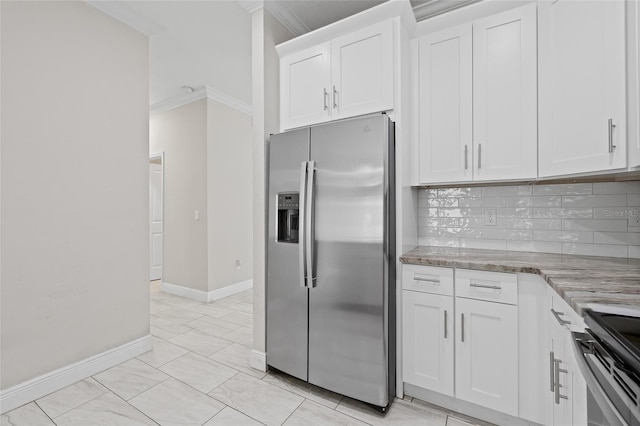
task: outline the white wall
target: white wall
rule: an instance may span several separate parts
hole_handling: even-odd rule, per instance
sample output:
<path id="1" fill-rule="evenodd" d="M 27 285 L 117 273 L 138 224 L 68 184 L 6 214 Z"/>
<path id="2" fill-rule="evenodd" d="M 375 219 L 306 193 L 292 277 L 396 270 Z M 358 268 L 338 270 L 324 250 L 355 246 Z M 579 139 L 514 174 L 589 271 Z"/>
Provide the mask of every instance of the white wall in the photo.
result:
<path id="1" fill-rule="evenodd" d="M 252 71 L 253 81 L 252 88 L 254 113 L 253 120 L 253 258 L 254 277 L 253 288 L 254 312 L 254 351 L 264 352 L 266 348 L 265 287 L 266 269 L 266 206 L 265 202 L 266 180 L 266 143 L 270 133 L 277 133 L 279 128 L 279 59 L 274 46 L 294 37 L 263 8 L 252 12 Z"/>
<path id="2" fill-rule="evenodd" d="M 208 288 L 210 292 L 232 284 L 243 282 L 253 278 L 252 204 L 252 172 L 251 168 L 252 130 L 251 116 L 214 100 L 207 99 L 207 144 L 208 248 Z M 235 262 L 240 261 L 239 268 Z"/>
<path id="3" fill-rule="evenodd" d="M 149 333 L 148 236 L 148 51 L 147 38 L 81 2 L 23 2 L 1 1 L 1 66 L 2 156 L 0 165 L 2 209 L 1 264 L 1 386 L 3 390 L 49 372 L 145 336 Z"/>
<path id="4" fill-rule="evenodd" d="M 151 115 L 149 122 L 150 140 L 150 153 L 164 152 L 164 201 L 163 282 L 208 292 L 207 240 L 207 100 L 203 99 L 168 111 Z M 199 220 L 195 219 L 195 210 L 198 210 Z"/>

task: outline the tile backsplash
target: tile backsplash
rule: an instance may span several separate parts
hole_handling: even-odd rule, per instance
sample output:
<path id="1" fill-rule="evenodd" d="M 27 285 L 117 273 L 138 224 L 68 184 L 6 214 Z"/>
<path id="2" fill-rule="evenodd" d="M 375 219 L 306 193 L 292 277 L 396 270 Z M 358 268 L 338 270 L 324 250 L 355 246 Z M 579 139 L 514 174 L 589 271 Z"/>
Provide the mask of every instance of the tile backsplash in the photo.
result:
<path id="1" fill-rule="evenodd" d="M 622 182 L 472 187 L 450 188 L 419 188 L 418 194 L 419 245 L 442 246 L 603 256 L 640 258 L 640 224 L 634 219 L 640 219 L 640 181 Z M 492 213 L 496 213 L 494 225 L 486 225 Z"/>

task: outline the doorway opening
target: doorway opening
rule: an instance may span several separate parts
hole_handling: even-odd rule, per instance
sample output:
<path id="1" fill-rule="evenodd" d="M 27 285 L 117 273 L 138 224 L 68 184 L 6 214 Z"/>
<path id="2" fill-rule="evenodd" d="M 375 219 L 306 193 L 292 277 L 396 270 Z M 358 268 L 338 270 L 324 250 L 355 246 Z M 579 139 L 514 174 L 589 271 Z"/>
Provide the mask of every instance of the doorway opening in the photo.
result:
<path id="1" fill-rule="evenodd" d="M 164 153 L 151 154 L 149 160 L 149 206 L 150 254 L 149 258 L 150 262 L 150 281 L 162 280 L 163 272 L 163 228 L 164 202 Z"/>

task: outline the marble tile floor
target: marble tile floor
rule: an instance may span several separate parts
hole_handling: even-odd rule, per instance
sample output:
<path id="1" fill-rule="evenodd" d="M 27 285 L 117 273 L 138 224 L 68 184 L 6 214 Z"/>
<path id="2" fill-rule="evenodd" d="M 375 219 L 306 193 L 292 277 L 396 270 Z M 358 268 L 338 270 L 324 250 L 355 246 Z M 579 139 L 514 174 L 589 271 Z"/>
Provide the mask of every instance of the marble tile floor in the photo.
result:
<path id="1" fill-rule="evenodd" d="M 368 406 L 277 372 L 264 373 L 251 368 L 249 363 L 252 338 L 252 290 L 247 291 L 210 303 L 200 303 L 161 292 L 160 282 L 151 282 L 151 332 L 154 337 L 154 349 L 149 352 L 0 416 L 0 426 L 29 426 L 52 425 L 66 426 L 157 425 L 252 426 L 256 425 L 317 426 L 335 425 L 464 426 L 486 423 L 456 415 L 411 398 L 397 399 L 384 416 Z"/>

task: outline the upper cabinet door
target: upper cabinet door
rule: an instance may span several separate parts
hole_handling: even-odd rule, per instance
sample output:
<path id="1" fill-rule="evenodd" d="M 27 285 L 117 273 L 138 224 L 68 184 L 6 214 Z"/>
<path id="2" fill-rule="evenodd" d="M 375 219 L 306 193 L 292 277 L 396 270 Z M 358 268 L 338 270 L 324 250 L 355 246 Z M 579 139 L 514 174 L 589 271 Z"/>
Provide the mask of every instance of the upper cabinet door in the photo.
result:
<path id="1" fill-rule="evenodd" d="M 393 108 L 393 66 L 394 62 L 393 49 L 393 22 L 389 20 L 332 40 L 331 44 L 332 54 L 332 75 L 331 98 L 332 118 L 337 119 L 374 112 L 388 110 Z"/>
<path id="2" fill-rule="evenodd" d="M 421 37 L 418 41 L 418 94 L 419 98 L 417 115 L 420 163 L 419 178 L 421 183 L 468 181 L 472 180 L 472 159 L 472 28 L 471 23 Z"/>
<path id="3" fill-rule="evenodd" d="M 331 44 L 327 42 L 282 58 L 280 62 L 281 126 L 284 130 L 329 121 L 331 117 L 330 93 L 331 87 L 331 77 L 330 52 Z"/>
<path id="4" fill-rule="evenodd" d="M 527 5 L 473 22 L 473 58 L 474 148 L 475 152 L 474 181 L 533 178 L 537 178 L 537 96 L 536 3 Z"/>
<path id="5" fill-rule="evenodd" d="M 541 177 L 626 168 L 625 77 L 625 1 L 574 1 L 560 0 L 539 2 L 539 71 L 540 75 L 539 114 L 539 172 Z"/>

